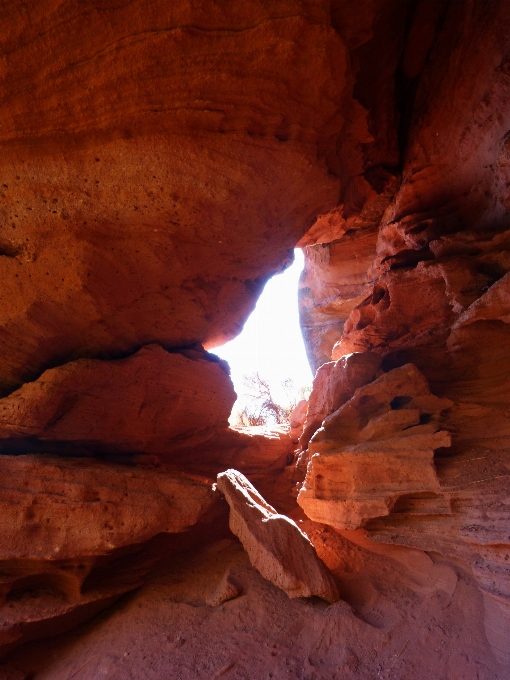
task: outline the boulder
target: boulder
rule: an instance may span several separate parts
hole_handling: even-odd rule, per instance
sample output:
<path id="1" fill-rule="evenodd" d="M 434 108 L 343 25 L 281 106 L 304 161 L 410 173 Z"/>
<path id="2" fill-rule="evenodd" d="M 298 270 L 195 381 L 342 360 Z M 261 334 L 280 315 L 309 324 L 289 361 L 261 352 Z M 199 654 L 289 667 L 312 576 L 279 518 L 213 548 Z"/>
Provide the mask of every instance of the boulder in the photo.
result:
<path id="1" fill-rule="evenodd" d="M 290 518 L 280 514 L 271 506 L 264 499 L 241 473 L 232 469 L 219 474 L 217 480 L 217 487 L 224 495 L 230 507 L 230 515 L 229 524 L 232 531 L 239 539 L 247 552 L 253 566 L 267 579 L 286 592 L 291 598 L 317 596 L 329 602 L 333 602 L 339 599 L 338 589 L 333 578 L 316 554 L 312 544 L 308 538 Z"/>

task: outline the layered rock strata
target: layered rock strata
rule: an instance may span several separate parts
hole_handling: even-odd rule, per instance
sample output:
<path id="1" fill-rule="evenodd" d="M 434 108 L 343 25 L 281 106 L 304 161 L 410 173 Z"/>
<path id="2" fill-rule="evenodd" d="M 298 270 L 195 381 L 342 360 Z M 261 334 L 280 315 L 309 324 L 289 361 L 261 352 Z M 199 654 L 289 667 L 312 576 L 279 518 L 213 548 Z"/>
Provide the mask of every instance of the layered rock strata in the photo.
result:
<path id="1" fill-rule="evenodd" d="M 508 386 L 509 374 L 508 295 L 509 248 L 508 215 L 508 146 L 510 81 L 508 74 L 508 8 L 498 3 L 492 6 L 446 7 L 439 24 L 429 23 L 432 46 L 427 58 L 409 72 L 409 58 L 418 47 L 409 42 L 404 50 L 400 73 L 414 83 L 405 109 L 400 184 L 376 224 L 348 230 L 336 210 L 321 218 L 322 227 L 310 232 L 301 292 L 302 315 L 309 353 L 315 365 L 332 360 L 344 360 L 349 353 L 377 353 L 386 374 L 411 362 L 422 372 L 435 396 L 454 403 L 443 415 L 442 427 L 451 433 L 451 448 L 440 447 L 433 458 L 437 477 L 434 484 L 396 500 L 390 512 L 362 522 L 372 540 L 411 546 L 453 558 L 473 570 L 484 593 L 486 630 L 494 652 L 503 663 L 508 665 L 508 563 L 510 552 L 506 506 L 508 493 Z M 342 505 L 347 494 L 339 492 L 340 506 L 327 522 L 343 521 Z M 430 11 L 434 3 L 418 3 L 414 20 Z M 334 436 L 338 453 L 344 449 L 343 431 Z M 330 475 L 326 473 L 321 483 L 327 488 Z M 309 434 L 303 438 L 303 449 L 308 445 Z M 360 425 L 356 436 L 361 438 L 364 426 Z M 413 24 L 409 36 L 419 30 Z"/>
<path id="2" fill-rule="evenodd" d="M 86 620 L 127 592 L 141 586 L 157 558 L 157 554 L 142 550 L 149 540 L 162 533 L 185 532 L 211 510 L 215 497 L 209 479 L 181 474 L 162 474 L 157 471 L 109 464 L 89 459 L 74 460 L 33 455 L 11 456 L 2 455 L 0 462 L 0 654 L 29 639 L 58 634 Z"/>
<path id="3" fill-rule="evenodd" d="M 3 291 L 1 323 L 4 364 L 0 382 L 5 391 L 39 375 L 42 369 L 81 357 L 118 356 L 155 342 L 172 349 L 197 343 L 218 344 L 238 334 L 267 277 L 287 264 L 294 245 L 312 223 L 317 212 L 334 206 L 339 188 L 339 179 L 328 172 L 324 148 L 342 127 L 341 98 L 346 85 L 347 49 L 330 22 L 327 4 L 310 0 L 276 5 L 255 1 L 231 8 L 208 0 L 205 4 L 136 1 L 127 5 L 95 2 L 86 8 L 78 1 L 56 7 L 50 0 L 2 9 L 5 60 L 3 69 L 0 144 L 2 157 L 0 263 Z"/>
<path id="4" fill-rule="evenodd" d="M 304 483 L 298 497 L 298 502 L 310 519 L 342 529 L 356 529 L 365 525 L 368 519 L 388 515 L 399 499 L 411 496 L 438 498 L 439 484 L 433 462 L 434 450 L 451 445 L 449 433 L 439 429 L 441 413 L 452 406 L 452 401 L 431 396 L 425 379 L 411 363 L 381 376 L 369 384 L 356 390 L 353 397 L 325 419 L 322 426 L 311 439 L 308 449 L 310 458 Z M 432 500 L 431 505 L 441 505 L 441 501 Z"/>
<path id="5" fill-rule="evenodd" d="M 75 455 L 81 451 L 113 456 L 124 454 L 147 454 L 168 461 L 182 449 L 192 450 L 228 429 L 228 417 L 236 397 L 228 372 L 228 367 L 214 356 L 197 350 L 189 350 L 182 353 L 171 353 L 156 345 L 148 345 L 128 358 L 110 361 L 83 359 L 46 371 L 35 381 L 29 382 L 0 401 L 0 445 L 2 449 L 59 448 Z"/>
<path id="6" fill-rule="evenodd" d="M 306 450 L 310 439 L 320 427 L 325 418 L 337 410 L 352 397 L 356 389 L 374 380 L 380 368 L 381 360 L 377 354 L 367 352 L 365 353 L 352 353 L 335 362 L 328 362 L 324 364 L 317 370 L 313 383 L 313 388 L 308 401 L 306 413 L 299 442 L 301 450 Z"/>
<path id="7" fill-rule="evenodd" d="M 257 677 L 356 678 L 507 680 L 509 663 L 509 358 L 510 12 L 507 2 L 297 0 L 232 3 L 135 0 L 129 3 L 34 0 L 2 6 L 0 238 L 0 338 L 1 578 L 2 640 L 6 677 L 56 680 L 107 674 L 113 678 Z M 235 395 L 224 366 L 204 351 L 238 334 L 268 276 L 287 267 L 296 242 L 306 249 L 306 266 L 300 292 L 303 330 L 316 379 L 301 433 L 302 413 L 292 433 L 234 432 L 226 423 Z M 334 575 L 344 603 L 291 599 L 254 571 L 228 529 L 228 505 L 209 486 L 228 467 L 244 473 L 266 499 L 256 511 L 258 529 L 273 509 L 291 514 Z M 74 627 L 110 605 L 110 614 L 67 636 L 36 642 Z M 297 508 L 293 496 L 307 476 Z M 300 433 L 297 467 L 292 443 Z"/>

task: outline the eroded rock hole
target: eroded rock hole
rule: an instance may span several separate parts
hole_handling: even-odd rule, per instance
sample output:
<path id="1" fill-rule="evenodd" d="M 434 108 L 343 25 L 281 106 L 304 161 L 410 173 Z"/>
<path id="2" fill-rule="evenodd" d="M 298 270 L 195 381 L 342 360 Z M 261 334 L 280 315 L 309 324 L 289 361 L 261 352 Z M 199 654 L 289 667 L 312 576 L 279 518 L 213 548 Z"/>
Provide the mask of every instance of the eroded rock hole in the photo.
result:
<path id="1" fill-rule="evenodd" d="M 390 405 L 391 409 L 398 410 L 403 408 L 412 401 L 412 397 L 408 396 L 396 396 L 391 400 Z"/>

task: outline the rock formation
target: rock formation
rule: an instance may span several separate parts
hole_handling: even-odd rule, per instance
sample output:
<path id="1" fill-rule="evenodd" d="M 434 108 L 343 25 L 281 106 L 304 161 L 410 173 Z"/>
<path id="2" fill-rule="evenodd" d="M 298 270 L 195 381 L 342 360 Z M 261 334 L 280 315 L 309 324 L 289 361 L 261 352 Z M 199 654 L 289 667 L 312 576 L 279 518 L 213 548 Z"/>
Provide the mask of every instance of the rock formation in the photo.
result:
<path id="1" fill-rule="evenodd" d="M 180 448 L 194 449 L 228 428 L 228 417 L 236 397 L 226 368 L 212 355 L 202 352 L 169 353 L 157 345 L 148 345 L 128 358 L 111 361 L 82 359 L 46 371 L 35 381 L 29 382 L 0 401 L 0 433 L 4 450 L 10 446 L 36 447 L 43 444 L 64 447 L 76 454 L 79 449 L 114 454 L 147 454 L 171 461 Z"/>
<path id="2" fill-rule="evenodd" d="M 230 507 L 229 525 L 232 532 L 239 538 L 249 557 L 251 563 L 262 575 L 284 591 L 292 598 L 318 596 L 331 603 L 339 599 L 336 584 L 316 554 L 312 544 L 307 537 L 291 519 L 278 513 L 273 507 L 269 505 L 244 476 L 234 470 L 228 470 L 218 475 L 217 487 L 224 495 Z"/>
<path id="3" fill-rule="evenodd" d="M 438 429 L 441 413 L 453 405 L 449 400 L 437 398 L 430 394 L 424 378 L 411 363 L 381 376 L 369 384 L 356 390 L 353 397 L 324 420 L 322 428 L 313 436 L 308 449 L 310 457 L 306 478 L 298 496 L 298 502 L 311 519 L 342 529 L 356 529 L 363 526 L 368 519 L 388 515 L 400 498 L 419 495 L 437 497 L 439 484 L 433 462 L 435 449 L 450 446 L 449 433 Z"/>
<path id="4" fill-rule="evenodd" d="M 140 586 L 154 561 L 153 557 L 135 555 L 137 547 L 163 532 L 177 533 L 185 531 L 198 522 L 214 503 L 214 495 L 209 480 L 181 474 L 159 474 L 155 471 L 101 463 L 92 459 L 62 459 L 45 456 L 24 455 L 17 457 L 2 455 L 0 459 L 0 563 L 1 577 L 0 652 L 8 650 L 16 643 L 57 633 L 88 618 L 126 592 Z M 106 568 L 101 559 L 107 555 Z M 108 575 L 101 578 L 101 570 Z"/>
<path id="5" fill-rule="evenodd" d="M 372 381 L 379 370 L 381 361 L 379 356 L 373 353 L 368 352 L 364 353 L 354 353 L 347 355 L 336 362 L 327 362 L 318 369 L 314 378 L 313 389 L 308 402 L 305 419 L 299 441 L 302 451 L 306 449 L 311 438 L 320 427 L 325 418 L 338 409 L 352 397 L 356 389 Z"/>
<path id="6" fill-rule="evenodd" d="M 3 8 L 5 60 L 3 68 L 0 143 L 2 151 L 2 234 L 0 238 L 2 289 L 2 387 L 7 392 L 46 369 L 80 357 L 114 357 L 156 342 L 170 349 L 199 343 L 219 344 L 238 333 L 267 277 L 284 267 L 295 244 L 320 211 L 335 204 L 339 183 L 319 159 L 342 124 L 338 113 L 346 77 L 348 51 L 329 22 L 328 7 L 312 1 L 270 5 L 255 0 L 241 7 L 220 5 L 138 0 L 128 5 L 94 2 L 85 9 L 78 1 L 56 8 L 50 0 Z"/>
<path id="7" fill-rule="evenodd" d="M 241 3 L 90 0 L 32 0 L 1 4 L 0 350 L 0 677 L 13 680 L 218 678 L 444 680 L 509 680 L 510 640 L 510 416 L 510 6 L 505 0 L 453 2 L 449 0 L 250 0 Z M 235 397 L 227 366 L 209 351 L 239 333 L 268 277 L 288 266 L 296 244 L 306 252 L 299 293 L 302 329 L 315 378 L 310 400 L 294 418 L 291 430 L 230 430 L 227 420 Z"/>

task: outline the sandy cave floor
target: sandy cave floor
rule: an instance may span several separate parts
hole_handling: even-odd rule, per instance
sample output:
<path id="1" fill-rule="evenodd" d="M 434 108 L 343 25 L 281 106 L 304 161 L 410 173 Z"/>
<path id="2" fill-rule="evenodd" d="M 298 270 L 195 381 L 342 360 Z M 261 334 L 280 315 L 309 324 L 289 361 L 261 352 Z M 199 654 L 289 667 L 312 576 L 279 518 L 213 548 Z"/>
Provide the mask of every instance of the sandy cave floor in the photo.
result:
<path id="1" fill-rule="evenodd" d="M 295 679 L 306 680 L 505 680 L 488 648 L 483 627 L 481 595 L 467 576 L 449 566 L 432 565 L 437 577 L 435 584 L 429 573 L 421 580 L 399 563 L 354 546 L 352 554 L 358 556 L 356 567 L 341 578 L 344 600 L 329 606 L 317 598 L 292 600 L 253 570 L 239 542 L 224 538 L 203 549 L 180 557 L 140 590 L 128 596 L 84 626 L 56 640 L 32 642 L 9 657 L 0 678 L 31 678 L 35 680 L 142 680 L 210 680 L 221 677 L 230 680 Z M 205 603 L 228 582 L 241 594 L 217 607 Z"/>

